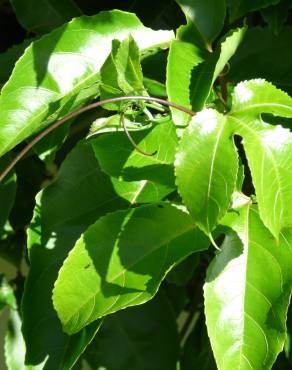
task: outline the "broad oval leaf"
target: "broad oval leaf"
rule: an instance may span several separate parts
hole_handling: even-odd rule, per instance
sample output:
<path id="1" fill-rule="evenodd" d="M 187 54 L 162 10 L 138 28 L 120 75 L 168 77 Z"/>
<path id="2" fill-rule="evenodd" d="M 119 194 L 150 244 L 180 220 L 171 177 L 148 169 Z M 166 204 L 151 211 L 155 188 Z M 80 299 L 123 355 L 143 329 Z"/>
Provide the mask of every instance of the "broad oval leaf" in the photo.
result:
<path id="1" fill-rule="evenodd" d="M 286 335 L 286 327 L 285 323 L 291 294 L 292 278 L 292 237 L 291 230 L 280 235 L 279 245 L 263 224 L 255 207 L 250 208 L 250 205 L 246 205 L 230 214 L 221 222 L 233 230 L 228 231 L 220 253 L 215 258 L 209 268 L 204 288 L 205 300 L 205 308 L 208 331 L 217 364 L 219 370 L 229 370 L 233 369 L 248 370 L 252 369 L 261 370 L 270 370 L 278 354 L 282 351 Z"/>
<path id="2" fill-rule="evenodd" d="M 2 90 L 0 98 L 0 109 L 1 113 L 0 126 L 0 156 L 20 142 L 58 118 L 75 109 L 89 99 L 95 97 L 98 93 L 98 86 L 100 79 L 99 72 L 111 49 L 110 40 L 115 39 L 123 40 L 131 33 L 142 53 L 151 48 L 164 47 L 172 38 L 174 34 L 170 31 L 154 31 L 143 26 L 136 16 L 132 14 L 115 10 L 107 12 L 102 12 L 95 16 L 77 18 L 47 35 L 32 43 L 26 50 L 23 56 L 19 59 L 9 80 Z"/>
<path id="3" fill-rule="evenodd" d="M 237 175 L 238 163 L 237 153 L 231 135 L 231 131 L 225 117 L 214 110 L 209 109 L 203 111 L 194 117 L 191 123 L 185 131 L 178 147 L 175 164 L 176 180 L 179 192 L 183 200 L 195 222 L 206 234 L 210 234 L 217 224 L 220 219 L 224 216 L 231 202 L 231 197 L 235 188 Z"/>
<path id="4" fill-rule="evenodd" d="M 22 303 L 23 324 L 22 328 L 27 350 L 26 355 L 26 365 L 33 365 L 42 364 L 42 368 L 46 370 L 56 369 L 65 370 L 72 369 L 69 365 L 75 362 L 94 336 L 100 324 L 96 321 L 75 336 L 68 336 L 62 330 L 51 300 L 53 286 L 63 261 L 81 233 L 99 217 L 110 211 L 127 207 L 128 203 L 117 196 L 114 191 L 110 181 L 101 171 L 90 145 L 81 141 L 69 154 L 62 165 L 57 178 L 54 183 L 46 188 L 38 195 L 33 219 L 28 230 L 28 249 L 30 257 L 30 268 L 25 287 Z"/>
<path id="5" fill-rule="evenodd" d="M 260 117 L 260 113 L 269 113 L 285 117 L 292 117 L 292 98 L 285 93 L 276 89 L 273 85 L 262 80 L 253 80 L 241 83 L 235 89 L 232 109 L 228 119 L 235 132 L 243 137 L 243 144 L 245 149 L 255 188 L 261 217 L 264 223 L 277 239 L 281 229 L 292 226 L 292 210 L 291 206 L 292 182 L 292 135 L 288 129 L 285 129 L 279 125 L 273 126 L 265 123 Z"/>
<path id="6" fill-rule="evenodd" d="M 170 269 L 183 258 L 193 252 L 206 249 L 208 245 L 208 240 L 194 225 L 189 215 L 168 203 L 155 205 L 150 205 L 109 214 L 101 218 L 86 231 L 77 242 L 62 266 L 53 291 L 53 302 L 64 329 L 68 333 L 75 333 L 94 320 L 127 307 L 140 304 L 149 300 L 155 295 L 162 280 Z"/>
<path id="7" fill-rule="evenodd" d="M 176 365 L 179 354 L 179 339 L 175 317 L 173 310 L 164 292 L 161 290 L 153 300 L 142 305 L 126 309 L 109 316 L 105 318 L 104 323 L 95 339 L 86 352 L 85 356 L 92 369 L 98 369 L 102 366 L 107 369 L 116 370 L 143 370 L 141 369 L 154 370 L 161 369 L 173 370 L 177 369 Z M 113 355 L 113 345 L 115 349 L 115 355 Z"/>

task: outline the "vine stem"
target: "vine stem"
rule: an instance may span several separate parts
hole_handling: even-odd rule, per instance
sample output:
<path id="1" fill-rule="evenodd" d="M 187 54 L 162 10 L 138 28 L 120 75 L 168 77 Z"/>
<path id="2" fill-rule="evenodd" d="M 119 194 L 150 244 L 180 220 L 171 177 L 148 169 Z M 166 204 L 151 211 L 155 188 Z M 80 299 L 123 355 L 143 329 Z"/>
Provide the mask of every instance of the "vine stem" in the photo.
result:
<path id="1" fill-rule="evenodd" d="M 130 100 L 154 102 L 167 106 L 171 107 L 184 112 L 192 116 L 193 116 L 197 113 L 185 107 L 173 102 L 160 98 L 149 96 L 122 96 L 118 97 L 110 98 L 98 101 L 87 105 L 75 111 L 68 114 L 48 127 L 40 133 L 28 144 L 21 150 L 11 162 L 3 171 L 0 175 L 0 183 L 5 178 L 23 156 L 27 154 L 31 150 L 34 145 L 51 132 L 63 124 L 70 119 L 75 117 L 82 113 L 95 108 L 111 103 L 122 101 L 126 101 Z"/>

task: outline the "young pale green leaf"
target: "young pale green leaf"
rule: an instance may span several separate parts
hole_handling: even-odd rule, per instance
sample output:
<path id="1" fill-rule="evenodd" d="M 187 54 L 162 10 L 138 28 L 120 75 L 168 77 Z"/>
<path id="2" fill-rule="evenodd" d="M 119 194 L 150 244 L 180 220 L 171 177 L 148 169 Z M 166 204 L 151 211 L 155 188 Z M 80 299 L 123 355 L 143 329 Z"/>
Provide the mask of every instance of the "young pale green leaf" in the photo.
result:
<path id="1" fill-rule="evenodd" d="M 30 32 L 40 34 L 48 32 L 57 27 L 70 20 L 74 17 L 80 16 L 82 13 L 73 0 L 64 0 L 60 1 L 56 0 L 10 0 L 11 2 L 18 20 L 21 25 Z"/>
<path id="2" fill-rule="evenodd" d="M 269 113 L 285 117 L 292 117 L 292 98 L 285 93 L 277 89 L 272 85 L 262 80 L 254 80 L 241 83 L 235 88 L 232 109 L 228 119 L 235 132 L 243 137 L 243 144 L 245 149 L 252 175 L 253 182 L 255 187 L 260 214 L 263 221 L 273 234 L 277 238 L 281 229 L 292 226 L 292 211 L 291 207 L 292 181 L 291 173 L 292 169 L 292 135 L 289 130 L 282 127 L 280 125 L 274 126 L 264 123 L 260 117 L 260 113 Z"/>
<path id="3" fill-rule="evenodd" d="M 176 0 L 181 7 L 187 19 L 191 20 L 194 25 L 201 35 L 207 46 L 210 50 L 212 41 L 216 38 L 222 29 L 223 28 L 226 10 L 225 0 L 203 0 L 205 1 L 197 0 Z"/>
<path id="4" fill-rule="evenodd" d="M 26 283 L 22 302 L 23 324 L 23 333 L 27 348 L 26 361 L 28 365 L 43 364 L 45 370 L 57 369 L 68 370 L 72 368 L 66 365 L 66 361 L 75 362 L 94 336 L 100 324 L 96 322 L 73 337 L 66 335 L 62 330 L 51 300 L 53 285 L 63 261 L 81 233 L 99 217 L 110 211 L 127 207 L 128 203 L 116 195 L 109 179 L 101 172 L 97 161 L 90 145 L 82 142 L 67 156 L 54 183 L 43 190 L 38 196 L 33 219 L 28 232 L 28 246 L 30 258 L 30 268 Z"/>
<path id="5" fill-rule="evenodd" d="M 167 94 L 170 100 L 182 105 L 190 109 L 192 108 L 191 93 L 191 88 L 192 72 L 194 68 L 204 60 L 202 51 L 193 44 L 177 40 L 173 40 L 170 45 L 170 48 L 168 56 L 167 69 L 167 78 L 166 80 Z M 178 125 L 185 125 L 191 120 L 191 116 L 184 112 L 171 108 L 173 121 Z"/>
<path id="6" fill-rule="evenodd" d="M 137 151 L 129 141 L 125 134 L 121 132 L 104 134 L 90 141 L 96 156 L 101 165 L 101 169 L 110 176 L 121 178 L 126 181 L 148 180 L 153 181 L 159 184 L 165 185 L 169 188 L 174 188 L 173 164 L 175 156 L 175 152 L 178 140 L 174 124 L 171 120 L 166 120 L 165 122 L 158 124 L 150 129 L 139 132 L 131 132 L 131 135 L 139 148 L 145 152 L 153 155 L 147 156 Z"/>
<path id="7" fill-rule="evenodd" d="M 216 79 L 223 70 L 225 66 L 236 51 L 243 39 L 246 31 L 245 27 L 230 31 L 225 37 L 213 53 L 210 53 L 206 58 L 205 62 L 193 69 L 190 84 L 190 99 L 193 110 L 198 111 L 202 110 L 210 94 L 213 85 Z"/>
<path id="8" fill-rule="evenodd" d="M 0 231 L 1 231 L 8 217 L 13 205 L 15 199 L 16 189 L 16 175 L 13 170 L 0 184 L 0 203 L 1 207 L 0 216 Z M 9 156 L 6 156 L 0 160 L 0 173 L 6 167 L 11 160 Z"/>
<path id="9" fill-rule="evenodd" d="M 232 23 L 234 20 L 243 16 L 250 12 L 264 8 L 279 3 L 280 0 L 227 0 L 230 10 L 230 19 Z"/>
<path id="10" fill-rule="evenodd" d="M 279 37 L 275 36 L 268 27 L 253 27 L 247 30 L 243 41 L 235 54 L 230 61 L 230 71 L 227 77 L 229 81 L 239 82 L 255 78 L 263 78 L 273 83 L 278 87 L 292 95 L 292 81 L 290 77 L 292 68 L 292 59 L 290 56 L 290 47 L 292 36 L 292 27 L 285 27 L 282 31 Z"/>
<path id="11" fill-rule="evenodd" d="M 14 294 L 13 288 L 12 287 L 8 282 L 5 276 L 6 275 L 1 274 L 0 277 L 0 313 L 5 306 L 7 306 L 13 309 L 16 309 L 17 305 L 16 304 L 16 300 Z"/>
<path id="12" fill-rule="evenodd" d="M 150 205 L 109 214 L 101 218 L 86 231 L 77 242 L 62 266 L 53 291 L 53 302 L 64 329 L 68 333 L 75 333 L 94 320 L 127 307 L 143 303 L 151 299 L 156 293 L 161 282 L 170 268 L 190 253 L 206 249 L 209 245 L 207 238 L 194 225 L 189 215 L 168 203 L 155 205 Z"/>
<path id="13" fill-rule="evenodd" d="M 166 294 L 162 291 L 152 300 L 140 306 L 129 308 L 116 313 L 105 318 L 105 321 L 100 331 L 91 345 L 86 352 L 86 359 L 93 369 L 98 369 L 102 364 L 106 369 L 117 370 L 140 370 L 144 369 L 151 370 L 163 369 L 172 370 L 176 370 L 176 363 L 179 356 L 179 341 L 174 313 L 167 299 Z M 113 355 L 113 348 L 115 348 L 115 355 Z"/>
<path id="14" fill-rule="evenodd" d="M 143 84 L 143 78 L 142 69 L 140 63 L 140 55 L 138 46 L 130 34 L 125 40 L 121 42 L 118 40 L 113 40 L 112 45 L 112 50 L 102 67 L 100 72 L 101 80 L 100 90 L 101 100 L 123 95 L 145 95 L 145 90 Z M 105 106 L 108 109 L 112 109 L 117 110 L 120 104 L 121 103 L 112 103 Z"/>
<path id="15" fill-rule="evenodd" d="M 290 299 L 292 282 L 292 238 L 291 229 L 282 233 L 278 244 L 262 223 L 256 208 L 246 205 L 228 214 L 222 223 L 233 230 L 228 231 L 220 253 L 215 258 L 209 268 L 204 288 L 205 300 L 205 308 L 208 331 L 217 365 L 219 370 L 244 369 L 270 370 L 278 354 L 282 351 L 286 335 L 286 327 L 285 323 Z"/>
<path id="16" fill-rule="evenodd" d="M 222 115 L 214 110 L 209 109 L 203 111 L 194 117 L 190 125 L 185 131 L 178 147 L 175 164 L 176 180 L 179 192 L 183 200 L 195 222 L 206 234 L 210 234 L 216 226 L 218 222 L 225 214 L 230 204 L 232 194 L 235 188 L 237 175 L 238 161 L 236 149 L 231 136 L 231 131 L 229 126 L 226 121 L 226 117 Z"/>
<path id="17" fill-rule="evenodd" d="M 9 80 L 2 90 L 0 101 L 1 118 L 0 123 L 0 156 L 28 137 L 46 126 L 51 122 L 82 105 L 87 100 L 94 97 L 98 94 L 98 87 L 100 80 L 100 70 L 111 49 L 110 41 L 117 38 L 121 41 L 131 34 L 137 43 L 141 52 L 145 53 L 148 49 L 163 47 L 173 38 L 173 33 L 169 31 L 154 31 L 143 26 L 135 15 L 114 10 L 107 12 L 102 12 L 95 16 L 77 18 L 60 28 L 32 43 L 26 50 L 23 56 L 19 59 Z"/>

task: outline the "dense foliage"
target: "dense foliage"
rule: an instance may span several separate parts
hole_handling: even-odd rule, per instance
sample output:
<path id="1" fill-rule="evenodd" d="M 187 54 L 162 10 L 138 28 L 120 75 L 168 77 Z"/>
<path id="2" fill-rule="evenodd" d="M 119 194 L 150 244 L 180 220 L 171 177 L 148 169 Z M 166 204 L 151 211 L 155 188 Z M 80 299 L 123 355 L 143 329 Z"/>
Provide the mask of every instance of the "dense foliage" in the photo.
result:
<path id="1" fill-rule="evenodd" d="M 1 0 L 0 4 L 2 32 L 0 116 L 0 170 L 3 174 L 0 186 L 0 262 L 13 272 L 0 275 L 0 310 L 9 311 L 4 347 L 6 367 L 10 370 L 58 370 L 81 369 L 104 370 L 287 370 L 292 368 L 292 318 L 289 312 L 292 284 L 292 138 L 289 128 L 292 116 L 292 0 L 162 0 L 151 2 L 144 0 L 105 1 L 81 0 Z M 13 167 L 7 176 L 2 171 L 35 138 L 36 143 Z M 38 134 L 63 117 L 58 127 L 40 138 Z M 105 99 L 108 103 L 95 108 L 86 104 Z"/>

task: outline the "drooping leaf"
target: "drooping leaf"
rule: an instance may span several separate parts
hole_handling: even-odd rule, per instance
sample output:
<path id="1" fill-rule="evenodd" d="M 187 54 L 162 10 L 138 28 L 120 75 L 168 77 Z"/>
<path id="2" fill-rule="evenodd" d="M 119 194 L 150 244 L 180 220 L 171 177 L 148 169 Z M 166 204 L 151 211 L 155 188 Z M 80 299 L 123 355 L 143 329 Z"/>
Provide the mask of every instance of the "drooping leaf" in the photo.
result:
<path id="1" fill-rule="evenodd" d="M 252 176 L 253 182 L 256 192 L 260 215 L 264 223 L 277 238 L 281 229 L 292 226 L 292 211 L 291 207 L 292 181 L 291 173 L 292 169 L 292 135 L 287 128 L 285 129 L 279 125 L 275 126 L 264 123 L 260 116 L 261 113 L 271 113 L 275 115 L 286 117 L 292 117 L 292 98 L 285 93 L 277 89 L 271 84 L 262 80 L 253 80 L 241 83 L 235 88 L 232 109 L 228 119 L 235 132 L 243 137 L 243 142 Z"/>
<path id="2" fill-rule="evenodd" d="M 231 22 L 232 22 L 236 19 L 245 15 L 250 12 L 264 8 L 279 3 L 280 0 L 227 0 L 230 10 L 230 18 Z"/>
<path id="3" fill-rule="evenodd" d="M 20 24 L 26 29 L 31 32 L 39 34 L 46 33 L 68 21 L 69 21 L 74 17 L 80 16 L 82 13 L 73 0 L 64 0 L 60 1 L 56 0 L 10 0 L 14 9 L 16 15 Z"/>
<path id="4" fill-rule="evenodd" d="M 110 211 L 125 207 L 127 203 L 117 197 L 108 178 L 102 174 L 90 145 L 82 142 L 71 152 L 63 163 L 58 176 L 54 183 L 42 191 L 38 196 L 33 219 L 28 232 L 28 244 L 30 259 L 30 270 L 26 282 L 22 304 L 23 318 L 23 333 L 27 348 L 26 363 L 32 365 L 44 363 L 44 370 L 58 369 L 66 370 L 71 367 L 63 365 L 64 361 L 75 362 L 94 336 L 100 324 L 96 322 L 72 338 L 63 332 L 59 321 L 53 308 L 51 298 L 53 285 L 57 277 L 58 271 L 64 259 L 82 232 L 99 217 Z"/>
<path id="5" fill-rule="evenodd" d="M 159 369 L 176 370 L 176 364 L 179 354 L 179 345 L 177 328 L 173 311 L 165 295 L 160 292 L 154 299 L 141 306 L 126 309 L 109 316 L 105 318 L 105 321 L 100 331 L 86 353 L 86 359 L 94 370 L 100 367 L 113 370 L 155 370 Z M 113 356 L 113 348 L 115 348 L 115 353 Z"/>
<path id="6" fill-rule="evenodd" d="M 100 80 L 99 71 L 110 51 L 110 40 L 115 39 L 124 40 L 130 32 L 138 45 L 140 50 L 145 53 L 149 48 L 157 48 L 165 46 L 173 37 L 173 33 L 169 31 L 154 31 L 143 26 L 135 15 L 116 10 L 108 12 L 102 12 L 95 16 L 78 18 L 34 42 L 27 48 L 24 54 L 19 60 L 7 84 L 3 87 L 0 102 L 1 117 L 0 122 L 0 156 L 20 142 L 58 118 L 73 110 L 98 94 L 98 85 Z"/>
<path id="7" fill-rule="evenodd" d="M 245 37 L 242 43 L 235 54 L 230 61 L 230 71 L 226 77 L 229 81 L 236 82 L 256 78 L 263 78 L 271 82 L 291 95 L 292 93 L 292 80 L 291 76 L 292 64 L 292 59 L 290 56 L 290 46 L 292 35 L 292 27 L 286 26 L 279 36 L 274 35 L 268 27 L 254 27 L 247 30 Z"/>
<path id="8" fill-rule="evenodd" d="M 76 333 L 86 325 L 98 318 L 127 307 L 143 303 L 149 300 L 155 295 L 162 280 L 171 268 L 190 253 L 206 249 L 208 245 L 208 240 L 194 225 L 189 215 L 167 203 L 155 205 L 149 205 L 109 214 L 101 218 L 86 231 L 77 242 L 62 266 L 53 291 L 53 302 L 64 329 L 68 333 Z"/>
<path id="9" fill-rule="evenodd" d="M 226 117 L 222 115 L 214 110 L 209 109 L 203 111 L 194 117 L 191 123 L 185 131 L 179 145 L 177 152 L 175 166 L 176 170 L 176 181 L 178 188 L 180 194 L 191 215 L 196 223 L 206 234 L 210 234 L 217 224 L 220 219 L 224 216 L 231 202 L 231 197 L 235 187 L 237 174 L 238 162 L 236 150 L 231 135 L 231 131 L 229 126 L 226 121 Z"/>
<path id="10" fill-rule="evenodd" d="M 283 348 L 286 335 L 286 327 L 285 322 L 291 293 L 292 279 L 292 238 L 291 229 L 282 233 L 278 244 L 263 224 L 255 207 L 246 205 L 229 214 L 222 223 L 233 230 L 228 231 L 220 253 L 216 256 L 209 268 L 204 288 L 205 296 L 205 308 L 208 331 L 217 365 L 219 370 L 236 369 L 247 369 L 270 370 L 277 356 Z"/>
<path id="11" fill-rule="evenodd" d="M 8 217 L 13 205 L 15 199 L 16 189 L 16 176 L 14 171 L 12 171 L 6 177 L 0 184 L 0 231 L 1 231 Z M 10 162 L 11 158 L 8 156 L 6 156 L 0 160 L 0 172 L 3 171 Z"/>
<path id="12" fill-rule="evenodd" d="M 137 151 L 129 141 L 125 134 L 121 132 L 105 134 L 101 135 L 90 142 L 93 148 L 102 170 L 110 176 L 121 178 L 126 181 L 149 180 L 168 187 L 168 189 L 174 189 L 174 182 L 173 165 L 175 154 L 176 145 L 178 140 L 174 124 L 171 120 L 167 120 L 157 125 L 152 128 L 138 132 L 131 132 L 131 135 L 139 148 L 145 152 L 153 155 L 147 156 Z"/>
<path id="13" fill-rule="evenodd" d="M 225 0 L 207 0 L 203 1 L 199 0 L 176 0 L 181 7 L 187 19 L 191 20 L 194 25 L 199 32 L 206 45 L 210 48 L 212 42 L 220 32 L 223 27 L 224 23 L 226 9 Z"/>

